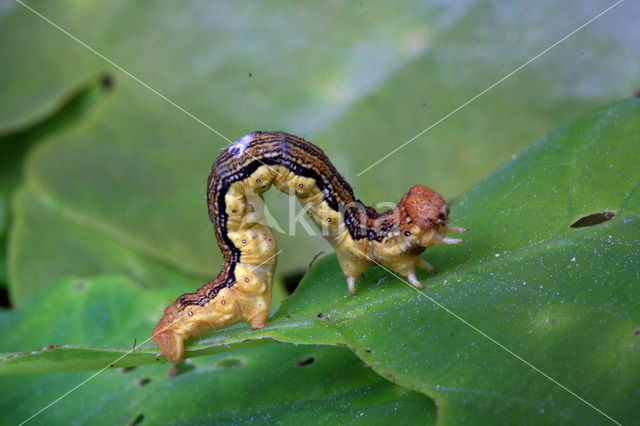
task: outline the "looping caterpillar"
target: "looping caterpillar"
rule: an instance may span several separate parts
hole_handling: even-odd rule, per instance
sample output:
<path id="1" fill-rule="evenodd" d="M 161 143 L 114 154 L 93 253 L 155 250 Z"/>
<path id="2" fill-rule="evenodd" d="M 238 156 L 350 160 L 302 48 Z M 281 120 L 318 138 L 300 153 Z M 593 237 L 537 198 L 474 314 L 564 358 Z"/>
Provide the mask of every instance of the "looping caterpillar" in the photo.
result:
<path id="1" fill-rule="evenodd" d="M 251 200 L 262 200 L 262 194 L 273 185 L 282 191 L 296 195 L 309 215 L 335 250 L 350 292 L 355 296 L 355 281 L 370 265 L 381 264 L 404 276 L 417 288 L 424 288 L 414 275 L 417 266 L 435 273 L 435 269 L 420 256 L 427 247 L 441 243 L 454 244 L 464 241 L 444 236 L 448 232 L 466 232 L 464 228 L 448 225 L 449 207 L 441 195 L 429 188 L 419 185 L 413 186 L 396 207 L 383 213 L 378 213 L 355 198 L 352 189 L 320 149 L 306 140 L 283 132 L 255 132 L 245 136 L 227 148 L 214 163 L 207 183 L 207 198 L 210 218 L 214 225 L 217 240 L 224 257 L 224 263 L 218 276 L 193 293 L 183 294 L 165 310 L 153 333 L 153 337 L 163 353 L 173 363 L 184 358 L 184 340 L 200 335 L 208 330 L 223 328 L 243 320 L 255 329 L 264 327 L 270 309 L 272 284 L 277 244 L 271 229 L 261 220 L 263 206 Z"/>

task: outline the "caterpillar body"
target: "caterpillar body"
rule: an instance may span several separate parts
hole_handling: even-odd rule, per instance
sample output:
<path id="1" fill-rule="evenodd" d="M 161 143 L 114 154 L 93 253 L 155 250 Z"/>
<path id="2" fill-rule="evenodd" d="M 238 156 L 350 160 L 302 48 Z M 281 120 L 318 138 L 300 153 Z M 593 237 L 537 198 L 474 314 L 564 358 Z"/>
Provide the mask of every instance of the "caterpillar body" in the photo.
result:
<path id="1" fill-rule="evenodd" d="M 412 187 L 395 208 L 380 214 L 355 198 L 351 187 L 338 172 L 320 148 L 301 138 L 282 132 L 254 132 L 243 137 L 228 147 L 213 164 L 207 186 L 208 213 L 214 225 L 217 240 L 224 257 L 224 263 L 218 276 L 193 293 L 183 294 L 167 308 L 154 330 L 153 337 L 163 353 L 173 363 L 184 358 L 184 341 L 212 329 L 219 329 L 244 320 L 254 329 L 264 327 L 270 310 L 272 281 L 276 262 L 277 245 L 275 237 L 262 218 L 262 194 L 273 185 L 282 191 L 297 196 L 308 214 L 335 250 L 350 292 L 355 295 L 355 281 L 370 265 L 381 264 L 404 276 L 416 287 L 423 288 L 415 275 L 416 266 L 435 272 L 434 268 L 420 257 L 427 247 L 441 243 L 454 244 L 464 240 L 445 237 L 446 232 L 465 232 L 464 228 L 448 225 L 449 207 L 440 194 L 429 188 L 418 185 Z"/>

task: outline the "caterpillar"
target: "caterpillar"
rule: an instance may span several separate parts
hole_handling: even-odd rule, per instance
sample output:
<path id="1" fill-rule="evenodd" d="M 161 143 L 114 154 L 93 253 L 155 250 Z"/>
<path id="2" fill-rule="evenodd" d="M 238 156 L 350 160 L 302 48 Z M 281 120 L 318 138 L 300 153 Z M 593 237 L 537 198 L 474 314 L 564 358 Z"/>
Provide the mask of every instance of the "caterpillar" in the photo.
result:
<path id="1" fill-rule="evenodd" d="M 207 183 L 207 200 L 210 219 L 214 225 L 216 238 L 225 260 L 219 275 L 193 293 L 183 294 L 166 308 L 152 335 L 164 355 L 174 364 L 184 358 L 184 341 L 210 330 L 223 328 L 243 320 L 255 329 L 264 327 L 270 310 L 272 281 L 276 263 L 277 243 L 272 231 L 262 220 L 262 194 L 273 185 L 282 191 L 297 196 L 307 213 L 334 249 L 347 282 L 348 290 L 355 296 L 355 282 L 368 266 L 380 264 L 404 276 L 417 288 L 423 288 L 415 275 L 416 266 L 435 273 L 435 269 L 420 256 L 427 247 L 441 243 L 456 244 L 464 240 L 445 237 L 447 232 L 466 232 L 465 228 L 448 225 L 449 207 L 441 195 L 426 186 L 414 185 L 393 209 L 380 213 L 355 198 L 352 188 L 338 172 L 320 148 L 301 138 L 282 132 L 254 132 L 243 137 L 226 148 L 213 164 Z"/>

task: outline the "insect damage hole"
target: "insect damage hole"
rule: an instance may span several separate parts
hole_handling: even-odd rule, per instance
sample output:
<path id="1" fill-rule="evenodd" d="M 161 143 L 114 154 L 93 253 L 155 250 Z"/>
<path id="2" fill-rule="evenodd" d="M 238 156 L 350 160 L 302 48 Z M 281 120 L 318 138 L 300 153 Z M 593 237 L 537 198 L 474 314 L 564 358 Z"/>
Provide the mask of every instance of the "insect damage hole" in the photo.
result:
<path id="1" fill-rule="evenodd" d="M 235 358 L 225 358 L 217 363 L 215 367 L 216 368 L 235 368 L 243 366 L 244 364 L 242 360 Z"/>
<path id="2" fill-rule="evenodd" d="M 140 424 L 143 422 L 145 417 L 144 414 L 141 413 L 139 414 L 129 421 L 127 423 L 128 426 L 132 426 Z"/>
<path id="3" fill-rule="evenodd" d="M 115 81 L 114 76 L 110 73 L 104 73 L 99 77 L 101 87 L 105 90 L 108 91 L 112 89 L 114 85 Z"/>
<path id="4" fill-rule="evenodd" d="M 297 365 L 300 366 L 306 366 L 312 364 L 315 360 L 315 358 L 313 357 L 309 357 L 309 358 L 302 360 L 297 361 Z"/>
<path id="5" fill-rule="evenodd" d="M 616 217 L 615 212 L 611 211 L 607 211 L 603 212 L 595 213 L 582 217 L 569 226 L 572 228 L 578 228 L 582 227 L 593 226 L 607 221 Z"/>
<path id="6" fill-rule="evenodd" d="M 150 383 L 151 382 L 151 378 L 140 378 L 142 379 L 137 379 L 135 382 L 135 386 L 138 387 L 142 387 Z"/>

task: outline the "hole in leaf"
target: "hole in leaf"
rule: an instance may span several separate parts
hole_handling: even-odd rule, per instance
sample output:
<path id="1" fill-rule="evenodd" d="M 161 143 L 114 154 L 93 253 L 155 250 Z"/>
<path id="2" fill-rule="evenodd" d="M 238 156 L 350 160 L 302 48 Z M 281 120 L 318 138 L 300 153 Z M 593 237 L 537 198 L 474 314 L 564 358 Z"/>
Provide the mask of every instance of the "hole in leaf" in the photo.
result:
<path id="1" fill-rule="evenodd" d="M 135 385 L 138 387 L 142 387 L 150 383 L 151 382 L 151 378 L 140 378 L 142 379 L 138 379 L 135 381 Z"/>
<path id="2" fill-rule="evenodd" d="M 292 294 L 294 292 L 305 273 L 306 272 L 302 270 L 298 270 L 284 275 L 282 278 L 283 283 L 288 294 Z"/>
<path id="3" fill-rule="evenodd" d="M 592 214 L 584 216 L 576 221 L 569 226 L 572 228 L 578 228 L 582 227 L 593 226 L 607 221 L 615 218 L 615 212 L 611 211 L 606 211 Z"/>
<path id="4" fill-rule="evenodd" d="M 86 282 L 84 281 L 79 281 L 79 282 L 73 285 L 72 289 L 77 292 L 85 290 L 88 286 Z"/>
<path id="5" fill-rule="evenodd" d="M 124 367 L 120 369 L 120 372 L 124 373 L 128 373 L 135 370 L 138 367 L 134 366 L 129 366 L 131 367 Z"/>
<path id="6" fill-rule="evenodd" d="M 234 368 L 239 367 L 243 365 L 243 363 L 241 360 L 234 358 L 227 358 L 218 362 L 216 365 L 217 368 Z"/>
<path id="7" fill-rule="evenodd" d="M 183 361 L 176 364 L 168 371 L 168 376 L 171 377 L 176 377 L 183 374 L 187 373 L 190 371 L 194 370 L 196 367 L 192 364 L 186 361 Z"/>
<path id="8" fill-rule="evenodd" d="M 105 73 L 100 76 L 100 84 L 103 89 L 108 91 L 112 89 L 114 85 L 115 80 L 112 74 L 110 73 Z"/>
<path id="9" fill-rule="evenodd" d="M 145 417 L 144 414 L 140 413 L 127 423 L 128 426 L 132 426 L 137 425 L 143 422 Z"/>
<path id="10" fill-rule="evenodd" d="M 302 360 L 297 361 L 297 365 L 300 366 L 306 366 L 312 364 L 315 360 L 315 358 L 313 357 L 309 357 L 308 359 Z"/>

